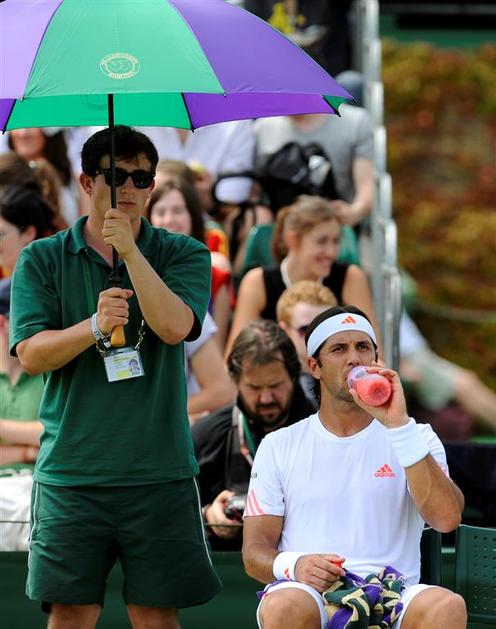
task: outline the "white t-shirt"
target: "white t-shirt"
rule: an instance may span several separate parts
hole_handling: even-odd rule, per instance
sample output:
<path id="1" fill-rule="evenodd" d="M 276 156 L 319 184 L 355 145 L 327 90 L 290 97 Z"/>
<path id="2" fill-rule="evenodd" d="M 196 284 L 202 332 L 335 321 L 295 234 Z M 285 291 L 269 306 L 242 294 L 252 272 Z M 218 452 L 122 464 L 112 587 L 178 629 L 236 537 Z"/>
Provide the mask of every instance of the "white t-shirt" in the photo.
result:
<path id="1" fill-rule="evenodd" d="M 325 429 L 317 413 L 289 427 L 280 429 L 266 436 L 258 448 L 252 470 L 245 516 L 270 515 L 285 516 L 279 550 L 312 553 L 333 553 L 346 557 L 345 568 L 365 578 L 369 573 L 376 573 L 387 564 L 404 574 L 409 584 L 418 583 L 420 576 L 420 540 L 424 522 L 414 504 L 407 487 L 405 470 L 400 466 L 388 437 L 388 429 L 375 419 L 364 429 L 351 437 L 337 437 Z M 448 471 L 444 447 L 429 425 L 420 425 L 420 429 L 432 456 L 447 475 Z"/>
<path id="2" fill-rule="evenodd" d="M 355 159 L 361 158 L 373 161 L 373 124 L 369 114 L 365 109 L 344 103 L 339 109 L 340 116 L 326 114 L 318 116 L 321 124 L 310 130 L 304 130 L 294 125 L 291 117 L 276 117 L 259 119 L 254 122 L 254 129 L 256 140 L 256 152 L 259 160 L 263 161 L 266 156 L 278 150 L 288 142 L 294 141 L 304 146 L 312 142 L 320 144 L 328 156 L 331 164 L 337 191 L 343 200 L 351 203 L 356 195 L 353 167 Z"/>
<path id="3" fill-rule="evenodd" d="M 217 332 L 218 328 L 209 312 L 207 312 L 203 321 L 200 336 L 193 341 L 188 341 L 184 343 L 185 361 L 184 360 L 188 396 L 195 394 L 201 389 L 194 374 L 191 367 L 191 360 L 195 353 Z"/>
<path id="4" fill-rule="evenodd" d="M 0 153 L 5 153 L 10 151 L 11 150 L 8 145 L 8 135 L 7 133 L 3 134 L 0 133 Z"/>
<path id="5" fill-rule="evenodd" d="M 406 358 L 428 349 L 428 345 L 425 339 L 416 325 L 407 313 L 403 311 L 400 318 L 399 342 L 400 346 L 400 353 L 402 358 Z"/>
<path id="6" fill-rule="evenodd" d="M 255 141 L 251 120 L 241 120 L 221 123 L 200 128 L 189 134 L 183 144 L 175 128 L 159 127 L 136 127 L 151 139 L 156 147 L 160 158 L 176 159 L 186 162 L 196 161 L 209 171 L 215 180 L 219 173 L 249 171 L 253 169 L 255 145 Z M 248 197 L 252 182 L 248 179 L 236 178 L 220 182 L 217 195 L 220 200 L 236 202 L 245 201 Z"/>

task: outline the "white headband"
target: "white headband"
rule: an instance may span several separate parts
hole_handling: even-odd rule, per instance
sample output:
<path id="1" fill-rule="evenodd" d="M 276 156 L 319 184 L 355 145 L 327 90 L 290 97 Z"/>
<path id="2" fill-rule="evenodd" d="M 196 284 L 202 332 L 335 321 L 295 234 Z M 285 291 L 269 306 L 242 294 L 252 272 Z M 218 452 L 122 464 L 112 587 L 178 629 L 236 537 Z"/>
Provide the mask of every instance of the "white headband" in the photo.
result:
<path id="1" fill-rule="evenodd" d="M 323 321 L 313 330 L 308 339 L 307 344 L 307 351 L 309 356 L 313 356 L 316 351 L 328 338 L 337 333 L 350 330 L 355 331 L 361 331 L 369 335 L 376 346 L 377 344 L 376 335 L 370 323 L 365 317 L 352 313 L 348 312 L 333 316 Z"/>

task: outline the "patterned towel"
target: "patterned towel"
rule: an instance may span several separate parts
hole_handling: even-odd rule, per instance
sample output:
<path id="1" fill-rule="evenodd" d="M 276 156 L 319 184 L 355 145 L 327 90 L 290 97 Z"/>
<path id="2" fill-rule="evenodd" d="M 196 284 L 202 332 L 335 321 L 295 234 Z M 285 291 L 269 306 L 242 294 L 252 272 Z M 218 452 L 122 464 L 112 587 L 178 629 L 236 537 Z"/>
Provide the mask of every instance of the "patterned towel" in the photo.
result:
<path id="1" fill-rule="evenodd" d="M 322 594 L 327 615 L 329 619 L 327 629 L 364 629 L 368 628 L 381 629 L 391 626 L 402 611 L 403 605 L 400 601 L 401 593 L 406 585 L 406 578 L 393 568 L 389 566 L 385 566 L 378 575 L 372 574 L 364 579 L 357 575 L 349 572 Z"/>

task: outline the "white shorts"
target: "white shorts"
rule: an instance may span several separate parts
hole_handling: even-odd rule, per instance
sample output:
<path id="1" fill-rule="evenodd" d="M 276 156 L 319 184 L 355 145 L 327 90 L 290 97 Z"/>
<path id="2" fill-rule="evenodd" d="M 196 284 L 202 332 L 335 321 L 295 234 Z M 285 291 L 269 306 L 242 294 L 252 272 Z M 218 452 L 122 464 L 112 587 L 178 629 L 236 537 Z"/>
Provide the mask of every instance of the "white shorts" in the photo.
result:
<path id="1" fill-rule="evenodd" d="M 0 476 L 0 551 L 19 551 L 28 549 L 31 494 L 33 483 L 32 473 L 24 471 L 8 476 Z"/>
<path id="2" fill-rule="evenodd" d="M 256 617 L 259 629 L 263 629 L 259 615 L 260 607 L 265 597 L 272 592 L 280 589 L 291 588 L 296 588 L 301 589 L 309 593 L 315 601 L 319 609 L 321 620 L 321 629 L 326 629 L 328 622 L 328 618 L 325 609 L 322 595 L 310 586 L 302 583 L 291 581 L 274 584 L 268 584 L 264 590 L 264 595 L 257 609 Z M 402 592 L 401 601 L 403 604 L 403 609 L 399 617 L 393 624 L 391 629 L 400 629 L 402 620 L 410 602 L 417 594 L 426 589 L 434 586 L 423 584 L 409 586 Z"/>

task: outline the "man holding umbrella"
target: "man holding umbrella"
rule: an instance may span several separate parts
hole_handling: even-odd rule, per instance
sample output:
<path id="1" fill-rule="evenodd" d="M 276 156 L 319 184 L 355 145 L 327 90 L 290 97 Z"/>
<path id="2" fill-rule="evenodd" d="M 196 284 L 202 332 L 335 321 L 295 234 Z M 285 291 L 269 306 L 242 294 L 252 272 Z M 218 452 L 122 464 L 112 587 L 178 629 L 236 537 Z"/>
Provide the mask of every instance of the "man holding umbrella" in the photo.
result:
<path id="1" fill-rule="evenodd" d="M 94 134 L 83 146 L 81 184 L 90 199 L 90 216 L 80 218 L 72 228 L 26 247 L 18 262 L 13 281 L 11 353 L 18 355 L 27 373 L 44 373 L 46 385 L 39 416 L 45 428 L 34 476 L 28 596 L 51 608 L 50 629 L 95 627 L 103 601 L 106 577 L 117 558 L 124 570 L 124 597 L 133 627 L 178 628 L 177 609 L 209 600 L 219 590 L 219 581 L 212 568 L 203 531 L 198 494 L 193 476 L 197 473 L 187 418 L 182 341 L 197 338 L 208 303 L 210 280 L 209 252 L 203 245 L 186 236 L 153 229 L 140 215 L 153 188 L 157 153 L 148 137 L 126 126 L 115 127 L 116 180 L 116 208 L 110 208 L 110 142 L 107 128 Z M 125 325 L 125 347 L 113 347 L 111 332 Z M 120 281 L 112 270 L 112 246 L 118 252 Z M 128 369 L 131 360 L 139 369 Z"/>

